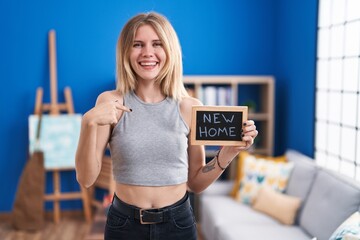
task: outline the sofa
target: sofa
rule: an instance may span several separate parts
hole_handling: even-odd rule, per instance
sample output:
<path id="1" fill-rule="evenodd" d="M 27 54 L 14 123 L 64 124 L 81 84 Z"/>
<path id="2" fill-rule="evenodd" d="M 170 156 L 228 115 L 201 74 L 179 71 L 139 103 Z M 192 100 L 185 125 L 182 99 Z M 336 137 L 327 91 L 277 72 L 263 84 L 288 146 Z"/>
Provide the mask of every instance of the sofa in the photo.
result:
<path id="1" fill-rule="evenodd" d="M 270 240 L 308 240 L 312 239 L 323 240 L 328 240 L 336 229 L 351 215 L 355 212 L 359 211 L 360 203 L 360 184 L 354 180 L 329 170 L 316 165 L 314 160 L 297 151 L 289 149 L 285 155 L 288 162 L 293 162 L 294 166 L 288 180 L 284 194 L 301 199 L 300 207 L 297 209 L 294 224 L 289 225 L 285 225 L 267 214 L 253 209 L 251 205 L 244 204 L 232 198 L 229 194 L 235 182 L 228 180 L 219 180 L 214 183 L 198 196 L 198 220 L 203 238 L 207 240 L 261 240 L 265 239 Z"/>

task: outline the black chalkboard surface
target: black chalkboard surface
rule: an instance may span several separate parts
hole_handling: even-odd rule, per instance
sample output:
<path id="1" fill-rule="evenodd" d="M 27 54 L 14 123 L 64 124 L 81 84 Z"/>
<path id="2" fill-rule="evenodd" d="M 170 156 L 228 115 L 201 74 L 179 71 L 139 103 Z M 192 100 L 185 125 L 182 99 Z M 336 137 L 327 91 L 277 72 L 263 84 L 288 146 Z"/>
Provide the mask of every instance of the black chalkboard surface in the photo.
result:
<path id="1" fill-rule="evenodd" d="M 248 106 L 193 106 L 192 111 L 191 136 L 191 145 L 234 145 L 243 146 L 246 144 L 242 141 L 241 132 L 243 122 L 247 121 L 248 110 Z"/>

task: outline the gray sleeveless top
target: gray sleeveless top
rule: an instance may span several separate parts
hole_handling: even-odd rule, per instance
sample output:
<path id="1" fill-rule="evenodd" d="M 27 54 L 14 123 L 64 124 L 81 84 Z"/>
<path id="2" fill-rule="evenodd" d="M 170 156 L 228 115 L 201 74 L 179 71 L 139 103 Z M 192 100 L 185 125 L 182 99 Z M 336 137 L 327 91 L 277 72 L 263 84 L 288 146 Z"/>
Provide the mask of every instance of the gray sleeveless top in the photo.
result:
<path id="1" fill-rule="evenodd" d="M 135 185 L 150 186 L 158 186 L 173 185 L 187 182 L 188 174 L 188 156 L 187 152 L 188 142 L 187 136 L 189 132 L 189 128 L 181 117 L 179 109 L 179 103 L 168 97 L 164 100 L 158 103 L 153 104 L 144 102 L 135 95 L 134 91 L 124 96 L 124 105 L 132 110 L 132 112 L 124 112 L 121 118 L 113 130 L 110 141 L 110 150 L 113 166 L 113 174 L 116 181 L 120 183 Z"/>

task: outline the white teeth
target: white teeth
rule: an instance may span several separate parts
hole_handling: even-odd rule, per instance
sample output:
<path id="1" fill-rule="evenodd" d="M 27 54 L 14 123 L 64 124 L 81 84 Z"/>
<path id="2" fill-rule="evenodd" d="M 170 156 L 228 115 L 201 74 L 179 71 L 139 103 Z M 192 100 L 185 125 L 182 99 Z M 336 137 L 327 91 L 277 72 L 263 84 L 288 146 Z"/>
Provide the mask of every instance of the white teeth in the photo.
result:
<path id="1" fill-rule="evenodd" d="M 140 62 L 140 65 L 145 66 L 155 66 L 156 64 L 156 62 Z"/>

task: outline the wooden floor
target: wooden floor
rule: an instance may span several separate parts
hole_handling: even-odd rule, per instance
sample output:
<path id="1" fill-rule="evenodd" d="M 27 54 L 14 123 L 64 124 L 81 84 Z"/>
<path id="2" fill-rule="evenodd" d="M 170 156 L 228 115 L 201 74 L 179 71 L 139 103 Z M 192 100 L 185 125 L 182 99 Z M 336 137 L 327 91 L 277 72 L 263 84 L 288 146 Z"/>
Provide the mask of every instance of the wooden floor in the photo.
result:
<path id="1" fill-rule="evenodd" d="M 98 225 L 99 221 L 103 221 L 104 217 L 94 216 L 94 223 L 86 223 L 83 216 L 72 215 L 70 216 L 63 216 L 59 224 L 54 224 L 52 220 L 48 219 L 44 228 L 42 231 L 32 232 L 20 231 L 16 231 L 11 225 L 9 218 L 0 218 L 0 240 L 102 240 L 102 234 L 93 234 L 94 230 L 98 233 L 100 230 Z M 202 240 L 201 234 L 199 232 L 198 236 L 198 240 Z"/>
<path id="2" fill-rule="evenodd" d="M 82 240 L 87 235 L 91 228 L 91 224 L 85 222 L 83 217 L 63 217 L 59 224 L 54 224 L 51 220 L 47 221 L 43 230 L 34 232 L 19 231 L 15 231 L 11 225 L 9 220 L 0 220 L 0 239 L 3 240 Z"/>
<path id="3" fill-rule="evenodd" d="M 43 230 L 34 232 L 20 231 L 15 230 L 11 225 L 10 218 L 6 217 L 0 218 L 0 239 L 3 240 L 81 240 L 85 238 L 91 228 L 92 223 L 86 223 L 83 216 L 78 216 L 63 216 L 60 223 L 56 224 L 50 219 L 47 218 L 45 226 Z"/>

